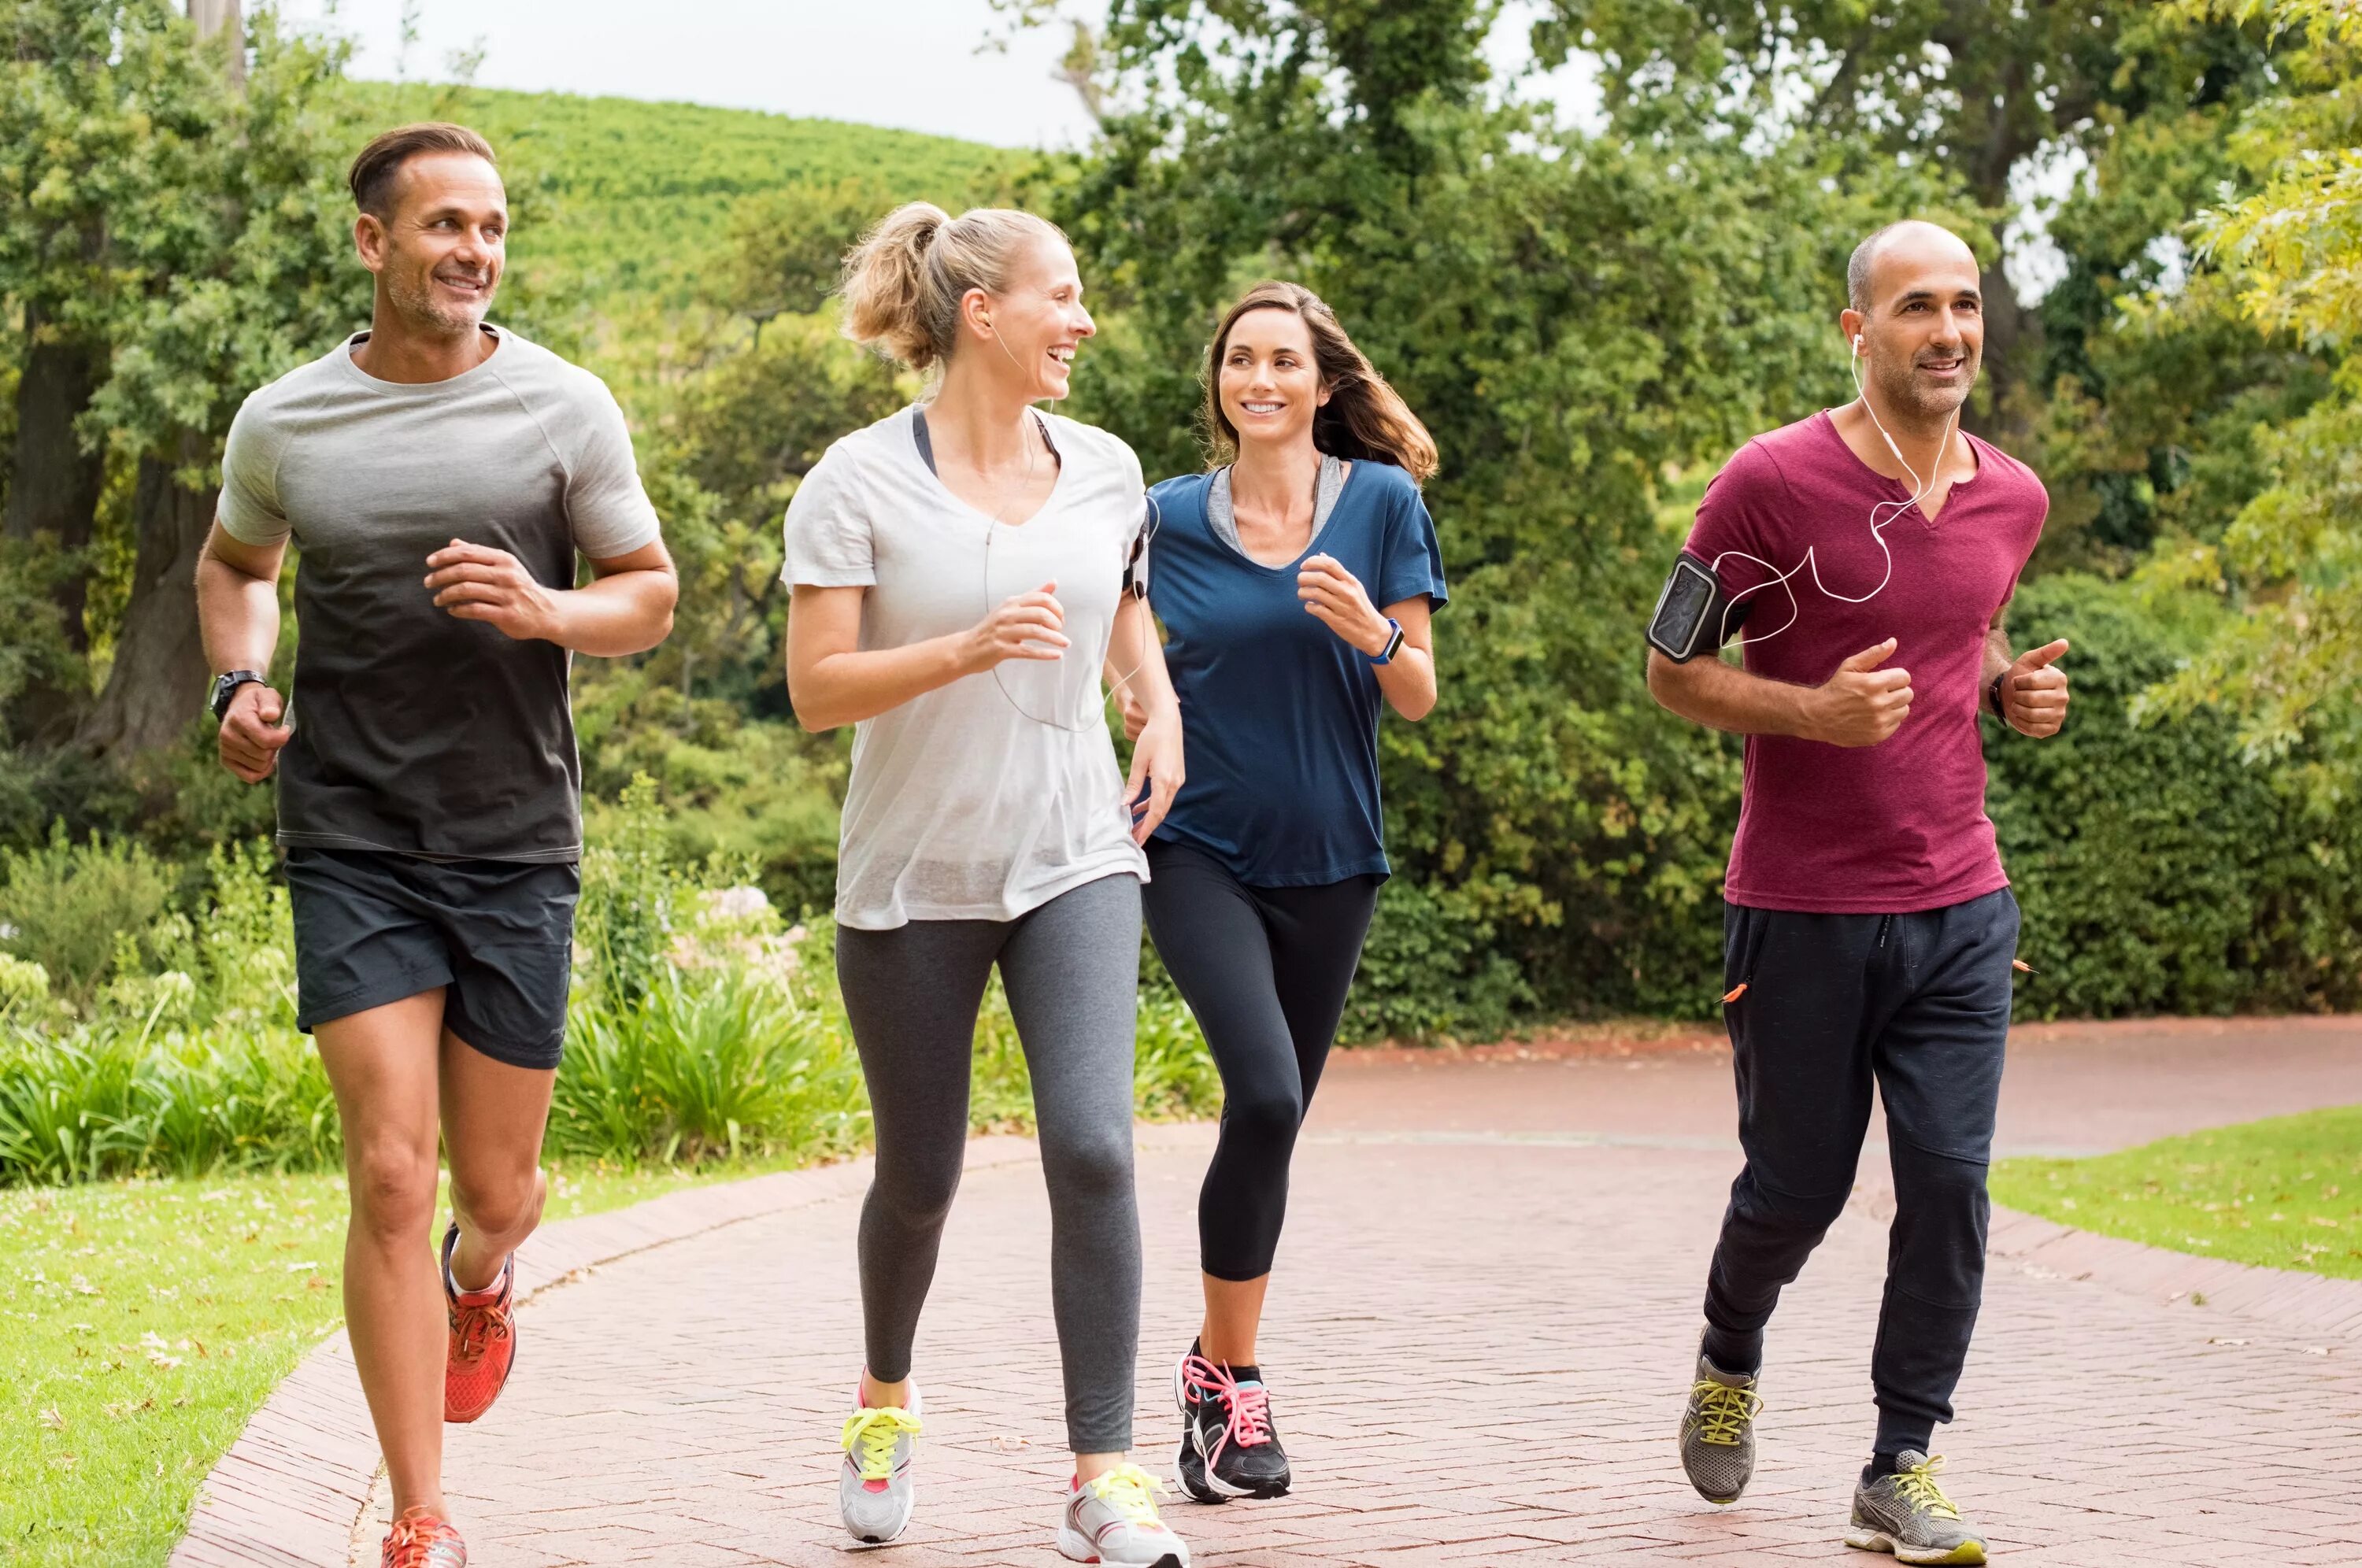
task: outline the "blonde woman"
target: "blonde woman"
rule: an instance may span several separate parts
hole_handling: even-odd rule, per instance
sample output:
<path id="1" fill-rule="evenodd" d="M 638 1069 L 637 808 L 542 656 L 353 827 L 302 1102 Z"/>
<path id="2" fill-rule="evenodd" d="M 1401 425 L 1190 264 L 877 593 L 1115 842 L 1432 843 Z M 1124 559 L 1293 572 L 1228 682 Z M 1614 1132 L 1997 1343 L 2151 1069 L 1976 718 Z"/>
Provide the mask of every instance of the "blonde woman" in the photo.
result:
<path id="1" fill-rule="evenodd" d="M 1167 659 L 1198 764 L 1151 844 L 1147 920 L 1161 956 L 1205 1032 L 1226 1091 L 1220 1136 L 1198 1208 L 1205 1313 L 1199 1342 L 1178 1360 L 1173 1384 L 1186 1422 L 1175 1465 L 1184 1493 L 1203 1503 L 1285 1495 L 1293 1482 L 1258 1364 L 1257 1331 L 1285 1215 L 1292 1147 L 1337 1029 L 1387 867 L 1379 798 L 1377 730 L 1383 708 L 1418 722 L 1438 700 L 1430 613 L 1447 599 L 1436 533 L 1418 488 L 1438 466 L 1433 439 L 1317 296 L 1296 283 L 1270 281 L 1253 289 L 1226 315 L 1208 351 L 1205 418 L 1224 464 L 1155 487 L 1162 518 L 1151 602 L 1168 633 Z M 1154 717 L 1142 706 L 1127 717 L 1146 726 Z"/>
<path id="2" fill-rule="evenodd" d="M 1178 712 L 1144 605 L 1125 585 L 1147 513 L 1139 460 L 1120 439 L 1032 405 L 1066 396 L 1072 359 L 1095 330 L 1069 247 L 1054 226 L 1025 213 L 986 208 L 958 216 L 916 203 L 889 215 L 849 256 L 844 293 L 847 335 L 939 380 L 930 399 L 837 441 L 800 484 L 785 518 L 789 694 L 807 729 L 857 725 L 843 825 L 836 913 L 840 980 L 875 1113 L 877 1165 L 859 1231 L 866 1363 L 844 1433 L 840 1502 L 846 1530 L 863 1543 L 894 1540 L 910 1523 L 922 1399 L 912 1375 L 913 1338 L 963 1162 L 975 1018 L 991 969 L 999 966 L 1030 1067 L 1053 1220 L 1052 1271 L 1068 1439 L 1076 1457 L 1056 1542 L 1075 1561 L 1187 1568 L 1188 1549 L 1157 1517 L 1157 1483 L 1129 1461 L 1142 1271 L 1132 1162 L 1132 1069 L 1143 842 L 1162 820 L 1184 772 Z M 1119 769 L 1103 715 L 1102 667 L 1120 672 L 1142 719 L 1129 783 Z"/>

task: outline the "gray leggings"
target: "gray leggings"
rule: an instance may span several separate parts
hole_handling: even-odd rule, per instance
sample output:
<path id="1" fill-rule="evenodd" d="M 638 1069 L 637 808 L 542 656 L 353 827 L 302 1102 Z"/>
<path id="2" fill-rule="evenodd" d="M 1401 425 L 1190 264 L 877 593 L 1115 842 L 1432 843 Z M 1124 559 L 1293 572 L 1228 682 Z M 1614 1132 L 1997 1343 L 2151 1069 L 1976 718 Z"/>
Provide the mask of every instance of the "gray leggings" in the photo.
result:
<path id="1" fill-rule="evenodd" d="M 998 962 L 1030 1071 L 1053 1224 L 1052 1276 L 1071 1447 L 1077 1453 L 1122 1452 L 1131 1448 L 1142 1263 L 1133 1173 L 1133 1071 L 1141 914 L 1140 880 L 1120 873 L 1071 890 L 1010 922 L 928 920 L 881 932 L 838 928 L 837 971 L 874 1111 L 877 1162 L 859 1226 L 859 1257 L 868 1372 L 880 1382 L 908 1377 L 918 1319 L 936 1265 L 940 1235 L 963 1170 L 976 1018 L 992 966 Z"/>

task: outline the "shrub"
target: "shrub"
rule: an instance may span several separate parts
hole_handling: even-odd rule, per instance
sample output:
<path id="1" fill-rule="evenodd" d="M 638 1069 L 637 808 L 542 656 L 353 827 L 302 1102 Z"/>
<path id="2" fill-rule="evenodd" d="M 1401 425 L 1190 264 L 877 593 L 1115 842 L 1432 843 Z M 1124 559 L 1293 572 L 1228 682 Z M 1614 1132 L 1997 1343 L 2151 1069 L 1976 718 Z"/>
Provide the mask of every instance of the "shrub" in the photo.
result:
<path id="1" fill-rule="evenodd" d="M 2021 953 L 2039 973 L 2020 985 L 2020 1013 L 2043 1017 L 2341 1009 L 2362 1004 L 2362 800 L 2350 790 L 2306 788 L 2329 764 L 2307 753 L 2272 768 L 2244 760 L 2234 715 L 2210 711 L 2137 726 L 2127 712 L 2136 697 L 2201 647 L 2222 611 L 2202 595 L 2147 596 L 2130 587 L 2073 574 L 2047 577 L 2023 589 L 2010 617 L 2014 642 L 2024 647 L 2065 635 L 2074 697 L 2068 725 L 2057 738 L 2035 744 L 1987 726 L 1991 813 L 2025 916 Z"/>
<path id="2" fill-rule="evenodd" d="M 61 823 L 54 826 L 46 845 L 28 850 L 0 850 L 0 946 L 15 956 L 42 965 L 54 985 L 77 1004 L 87 1002 L 116 966 L 124 938 L 145 933 L 165 911 L 174 888 L 171 875 L 138 842 L 94 834 L 84 843 L 72 843 Z"/>

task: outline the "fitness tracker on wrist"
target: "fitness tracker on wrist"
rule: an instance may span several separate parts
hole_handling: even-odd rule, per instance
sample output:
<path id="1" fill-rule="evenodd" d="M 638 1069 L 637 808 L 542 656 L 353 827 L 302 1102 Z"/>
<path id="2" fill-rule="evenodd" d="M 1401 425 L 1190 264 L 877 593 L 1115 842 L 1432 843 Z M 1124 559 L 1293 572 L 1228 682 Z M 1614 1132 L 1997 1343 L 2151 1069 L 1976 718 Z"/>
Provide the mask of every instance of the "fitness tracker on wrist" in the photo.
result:
<path id="1" fill-rule="evenodd" d="M 1985 696 L 1993 715 L 2010 728 L 2004 704 L 2003 684 L 2009 671 L 2005 670 L 1997 674 L 1987 686 Z"/>
<path id="2" fill-rule="evenodd" d="M 228 705 L 237 689 L 248 683 L 265 683 L 266 676 L 252 670 L 233 670 L 221 675 L 214 684 L 209 705 L 211 712 L 218 723 L 224 718 Z"/>
<path id="3" fill-rule="evenodd" d="M 1389 664 L 1400 649 L 1404 641 L 1404 633 L 1399 622 L 1389 616 L 1385 622 L 1391 632 L 1385 646 L 1379 654 L 1366 656 L 1373 666 L 1384 666 Z"/>

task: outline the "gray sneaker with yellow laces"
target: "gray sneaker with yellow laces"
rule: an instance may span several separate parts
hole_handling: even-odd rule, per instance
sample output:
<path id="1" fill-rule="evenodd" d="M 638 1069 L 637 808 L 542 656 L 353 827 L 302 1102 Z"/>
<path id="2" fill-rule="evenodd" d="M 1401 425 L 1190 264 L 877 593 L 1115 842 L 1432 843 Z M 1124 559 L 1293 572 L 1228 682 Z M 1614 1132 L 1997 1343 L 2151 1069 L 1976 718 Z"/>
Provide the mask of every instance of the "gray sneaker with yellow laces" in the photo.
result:
<path id="1" fill-rule="evenodd" d="M 1935 1480 L 1944 1461 L 1912 1451 L 1898 1456 L 1896 1472 L 1857 1485 L 1846 1542 L 1855 1549 L 1886 1552 L 1907 1564 L 1984 1564 L 1987 1561 L 1984 1537 L 1966 1521 Z"/>
<path id="2" fill-rule="evenodd" d="M 1713 1504 L 1736 1502 L 1750 1480 L 1755 1458 L 1753 1422 L 1762 1407 L 1757 1375 L 1725 1372 L 1701 1353 L 1697 1359 L 1694 1378 L 1678 1430 L 1683 1468 L 1699 1495 Z"/>

